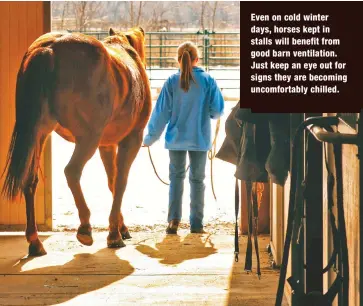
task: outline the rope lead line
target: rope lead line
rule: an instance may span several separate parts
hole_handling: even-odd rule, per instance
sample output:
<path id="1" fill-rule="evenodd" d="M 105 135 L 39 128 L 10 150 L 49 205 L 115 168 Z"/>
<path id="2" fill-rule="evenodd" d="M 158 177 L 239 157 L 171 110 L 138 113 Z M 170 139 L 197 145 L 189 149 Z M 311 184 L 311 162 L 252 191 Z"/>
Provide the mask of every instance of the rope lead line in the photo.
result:
<path id="1" fill-rule="evenodd" d="M 168 183 L 163 180 L 162 180 L 157 171 L 152 158 L 150 148 L 149 146 L 147 147 L 150 160 L 155 173 L 157 177 L 163 184 L 168 185 L 170 184 Z"/>
<path id="2" fill-rule="evenodd" d="M 217 149 L 216 150 L 217 138 L 220 127 L 220 119 L 218 119 L 217 122 L 216 126 L 215 135 L 212 143 L 212 147 L 208 152 L 208 157 L 211 163 L 210 162 L 211 168 L 210 172 L 211 180 L 211 184 L 213 195 L 215 200 L 217 200 L 217 199 L 214 187 L 213 174 L 213 159 L 215 158 Z M 156 168 L 152 158 L 150 147 L 149 146 L 147 147 L 150 160 L 155 173 L 157 177 L 162 183 L 166 185 L 170 185 L 170 184 L 163 180 L 159 175 Z M 189 164 L 185 172 L 189 171 L 190 166 Z"/>
<path id="3" fill-rule="evenodd" d="M 220 126 L 220 119 L 218 119 L 216 125 L 215 135 L 212 143 L 212 147 L 209 151 L 208 153 L 208 157 L 210 161 L 211 171 L 211 184 L 213 195 L 215 200 L 217 200 L 217 199 L 214 187 L 213 174 L 213 159 L 214 159 L 216 155 L 216 151 L 217 137 L 219 132 Z"/>

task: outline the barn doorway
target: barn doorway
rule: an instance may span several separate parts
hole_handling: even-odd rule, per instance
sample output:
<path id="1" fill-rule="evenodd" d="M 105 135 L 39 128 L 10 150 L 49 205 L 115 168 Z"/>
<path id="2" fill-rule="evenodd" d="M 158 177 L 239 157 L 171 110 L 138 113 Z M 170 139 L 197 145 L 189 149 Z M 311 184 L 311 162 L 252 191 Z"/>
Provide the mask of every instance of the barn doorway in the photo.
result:
<path id="1" fill-rule="evenodd" d="M 93 232 L 94 244 L 86 247 L 78 242 L 74 230 L 79 224 L 76 208 L 64 176 L 63 170 L 72 153 L 74 146 L 53 133 L 42 162 L 43 171 L 40 184 L 48 185 L 38 189 L 36 212 L 40 239 L 48 254 L 41 257 L 28 257 L 28 244 L 24 237 L 26 222 L 24 201 L 15 205 L 3 200 L 0 206 L 0 230 L 20 230 L 21 232 L 1 233 L 0 242 L 2 253 L 0 263 L 0 305 L 52 305 L 61 303 L 65 305 L 86 304 L 102 305 L 139 304 L 143 303 L 160 305 L 177 303 L 221 305 L 273 305 L 278 272 L 270 268 L 266 247 L 270 237 L 261 237 L 261 246 L 263 279 L 259 281 L 253 276 L 242 272 L 244 263 L 242 253 L 238 264 L 234 260 L 233 252 L 234 178 L 234 167 L 218 160 L 214 163 L 214 179 L 218 201 L 213 200 L 210 183 L 210 169 L 208 164 L 206 182 L 207 187 L 206 220 L 208 234 L 191 234 L 187 225 L 189 188 L 186 183 L 183 216 L 184 226 L 177 235 L 164 235 L 168 187 L 161 184 L 155 177 L 146 150 L 142 148 L 132 167 L 123 205 L 123 211 L 133 237 L 124 249 L 107 249 L 107 221 L 111 203 L 111 196 L 106 185 L 106 176 L 97 151 L 84 170 L 81 183 L 92 214 L 92 224 L 97 230 Z M 4 160 L 15 116 L 14 91 L 18 66 L 27 47 L 41 34 L 49 31 L 50 2 L 2 2 L 0 6 L 3 12 L 1 41 L 14 45 L 14 40 L 21 42 L 14 51 L 9 48 L 0 48 L 1 71 L 0 86 L 3 98 L 0 108 L 1 119 L 0 136 L 4 149 L 0 151 L 0 165 Z M 151 147 L 157 168 L 164 180 L 168 178 L 167 151 L 163 149 L 163 141 Z M 221 129 L 217 141 L 219 146 L 224 138 L 224 119 L 222 118 Z M 237 101 L 226 101 L 225 118 Z M 246 238 L 240 237 L 240 250 L 246 249 Z M 223 75 L 239 74 L 238 68 L 233 71 L 225 71 Z M 239 16 L 239 10 L 233 8 L 233 12 Z M 67 2 L 63 5 L 72 6 L 74 2 Z M 178 2 L 173 2 L 173 12 L 176 7 Z M 165 5 L 160 2 L 153 2 L 157 5 Z M 140 186 L 147 191 L 141 193 Z M 231 84 L 230 78 L 224 83 Z M 23 35 L 25 27 L 28 35 Z M 57 233 L 48 231 L 53 228 Z M 183 1 L 182 8 L 187 6 Z M 234 81 L 239 84 L 239 78 Z"/>
<path id="2" fill-rule="evenodd" d="M 131 168 L 127 188 L 123 200 L 122 209 L 126 224 L 132 228 L 154 229 L 158 227 L 164 228 L 166 224 L 168 201 L 168 187 L 160 182 L 155 175 L 146 148 L 141 148 Z M 64 173 L 64 169 L 72 155 L 74 148 L 74 144 L 66 141 L 54 132 L 51 139 L 52 145 L 53 228 L 54 230 L 71 229 L 76 229 L 79 225 L 78 213 L 71 193 L 68 187 Z M 234 212 L 234 166 L 214 158 L 213 163 L 213 178 L 217 201 L 213 197 L 211 185 L 210 160 L 207 164 L 205 184 L 206 182 L 205 225 L 218 229 L 218 224 L 233 228 Z M 108 225 L 108 219 L 112 203 L 112 196 L 107 185 L 107 178 L 98 150 L 86 165 L 82 175 L 81 183 L 84 194 L 91 211 L 91 223 L 94 228 L 107 229 Z M 164 180 L 168 180 L 168 151 L 164 149 L 164 144 L 162 140 L 151 146 L 152 157 L 160 175 Z M 183 202 L 183 217 L 182 221 L 185 225 L 189 223 L 189 184 L 186 178 Z M 220 146 L 225 137 L 225 129 L 221 128 L 217 138 L 217 145 Z M 228 114 L 236 102 L 232 101 L 226 101 L 226 114 Z M 225 125 L 226 116 L 221 119 L 221 127 Z M 214 131 L 217 122 L 213 122 L 212 130 Z"/>
<path id="3" fill-rule="evenodd" d="M 198 23 L 178 26 L 177 21 L 165 27 L 164 22 L 159 28 L 157 23 L 147 22 L 146 11 L 161 6 L 166 10 L 171 3 L 166 2 L 162 4 L 146 4 L 141 6 L 139 25 L 143 26 L 146 32 L 146 56 L 148 64 L 147 72 L 150 80 L 154 104 L 164 82 L 169 76 L 177 71 L 175 56 L 178 44 L 186 40 L 191 40 L 197 44 L 200 51 L 202 67 L 215 77 L 226 98 L 225 114 L 221 120 L 221 127 L 217 139 L 217 149 L 222 143 L 225 136 L 224 126 L 226 118 L 238 101 L 240 84 L 239 67 L 239 17 L 231 17 L 231 24 L 225 30 L 225 25 L 217 23 L 219 16 L 217 12 L 216 24 L 208 23 L 208 29 L 201 31 Z M 164 229 L 166 225 L 168 201 L 168 186 L 161 184 L 155 175 L 146 148 L 141 148 L 131 168 L 126 191 L 123 199 L 122 210 L 127 226 L 136 229 L 143 229 L 159 227 Z M 82 32 L 101 40 L 108 34 L 107 29 L 112 26 L 124 31 L 131 27 L 130 21 L 124 16 L 123 24 L 119 22 L 118 16 L 111 17 L 104 12 L 117 10 L 126 14 L 133 4 L 129 2 L 122 3 L 112 2 L 103 3 L 79 2 L 53 2 L 52 7 L 52 30 L 67 32 Z M 51 137 L 52 155 L 52 224 L 54 230 L 75 229 L 79 226 L 78 212 L 64 175 L 64 169 L 70 159 L 74 149 L 74 144 L 67 142 L 54 132 Z M 213 159 L 213 178 L 218 201 L 214 199 L 211 186 L 210 161 L 207 165 L 205 184 L 206 188 L 205 224 L 213 227 L 219 224 L 233 228 L 234 210 L 234 167 L 217 159 Z M 106 175 L 98 150 L 85 167 L 82 175 L 81 184 L 85 197 L 91 211 L 91 223 L 94 228 L 102 230 L 108 228 L 108 218 L 112 203 L 112 196 L 108 188 Z M 168 182 L 168 151 L 164 149 L 163 135 L 160 141 L 150 147 L 159 175 Z M 189 216 L 189 184 L 186 178 L 184 193 L 182 223 L 187 227 Z M 218 4 L 233 12 L 233 5 L 240 6 L 238 2 L 231 4 Z M 189 11 L 189 6 L 197 5 L 189 1 L 184 8 L 179 9 Z M 80 13 L 82 9 L 87 18 L 82 20 Z M 107 19 L 94 17 L 104 13 Z M 211 129 L 215 131 L 215 120 Z"/>

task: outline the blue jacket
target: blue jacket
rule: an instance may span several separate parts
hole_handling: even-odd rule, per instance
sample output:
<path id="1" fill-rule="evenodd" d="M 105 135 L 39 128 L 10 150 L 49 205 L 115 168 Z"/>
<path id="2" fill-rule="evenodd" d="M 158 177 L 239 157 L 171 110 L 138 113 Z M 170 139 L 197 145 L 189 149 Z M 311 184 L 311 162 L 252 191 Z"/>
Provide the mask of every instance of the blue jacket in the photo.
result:
<path id="1" fill-rule="evenodd" d="M 165 136 L 165 148 L 171 150 L 200 151 L 208 151 L 211 147 L 211 119 L 217 119 L 223 114 L 224 108 L 224 100 L 221 92 L 216 83 L 215 79 L 199 67 L 193 67 L 193 75 L 196 82 L 191 81 L 189 91 L 185 92 L 179 87 L 180 71 L 170 76 L 164 84 L 153 111 L 148 126 L 148 133 L 144 139 L 144 144 L 149 146 L 159 139 L 167 124 L 167 130 Z"/>

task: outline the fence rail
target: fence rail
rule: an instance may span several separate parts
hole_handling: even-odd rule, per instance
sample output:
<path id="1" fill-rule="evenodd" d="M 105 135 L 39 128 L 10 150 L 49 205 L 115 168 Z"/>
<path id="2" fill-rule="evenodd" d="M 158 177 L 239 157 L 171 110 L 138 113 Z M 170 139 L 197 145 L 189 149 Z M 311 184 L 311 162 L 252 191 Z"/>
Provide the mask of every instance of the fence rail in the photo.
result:
<path id="1" fill-rule="evenodd" d="M 214 32 L 207 30 L 195 32 L 146 32 L 146 49 L 147 69 L 152 88 L 160 89 L 162 85 L 161 81 L 165 81 L 173 70 L 177 71 L 178 65 L 176 58 L 177 50 L 180 43 L 189 40 L 193 42 L 197 45 L 200 55 L 200 60 L 199 64 L 216 79 L 223 91 L 234 91 L 233 96 L 239 96 L 240 82 L 239 83 L 240 54 L 240 36 L 239 32 Z M 90 35 L 100 40 L 108 36 L 108 31 L 100 32 L 82 32 L 83 34 Z"/>

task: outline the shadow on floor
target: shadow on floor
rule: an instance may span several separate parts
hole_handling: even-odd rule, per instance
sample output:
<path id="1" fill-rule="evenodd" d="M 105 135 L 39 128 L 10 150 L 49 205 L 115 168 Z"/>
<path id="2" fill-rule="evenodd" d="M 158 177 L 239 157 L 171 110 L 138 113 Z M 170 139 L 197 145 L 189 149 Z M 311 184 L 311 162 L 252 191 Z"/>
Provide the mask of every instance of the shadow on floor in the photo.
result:
<path id="1" fill-rule="evenodd" d="M 180 235 L 166 235 L 164 239 L 160 242 L 155 244 L 155 248 L 148 246 L 150 245 L 140 244 L 136 246 L 136 249 L 143 254 L 151 258 L 157 258 L 161 264 L 168 265 L 174 265 L 179 264 L 187 260 L 204 258 L 216 253 L 217 251 L 213 243 L 210 239 L 210 235 L 194 234 L 188 234 L 182 241 Z"/>
<path id="2" fill-rule="evenodd" d="M 269 257 L 267 253 L 266 246 L 268 239 L 259 238 L 260 247 L 261 269 L 261 279 L 258 278 L 256 271 L 257 262 L 255 256 L 253 256 L 252 267 L 252 273 L 247 274 L 244 269 L 245 265 L 246 237 L 240 237 L 240 248 L 239 261 L 235 262 L 233 257 L 233 266 L 230 275 L 228 295 L 225 305 L 262 306 L 274 306 L 275 302 L 277 289 L 279 271 L 271 268 L 268 259 Z M 288 306 L 285 298 L 281 306 Z"/>
<path id="3" fill-rule="evenodd" d="M 12 265 L 7 262 L 6 273 L 0 278 L 0 305 L 33 305 L 38 302 L 42 305 L 54 305 L 68 301 L 80 295 L 103 288 L 132 274 L 135 270 L 128 261 L 120 259 L 116 253 L 119 249 L 112 249 L 105 248 L 97 250 L 95 253 L 81 253 L 73 255 L 65 252 L 63 257 L 72 256 L 74 258 L 62 265 L 44 266 L 48 264 L 58 264 L 63 259 L 57 254 L 49 254 L 39 258 L 31 257 L 26 257 L 22 258 Z M 37 268 L 40 264 L 44 267 Z M 12 259 L 13 263 L 15 258 L 13 255 Z"/>

